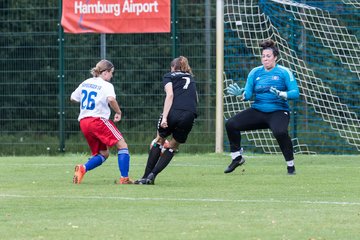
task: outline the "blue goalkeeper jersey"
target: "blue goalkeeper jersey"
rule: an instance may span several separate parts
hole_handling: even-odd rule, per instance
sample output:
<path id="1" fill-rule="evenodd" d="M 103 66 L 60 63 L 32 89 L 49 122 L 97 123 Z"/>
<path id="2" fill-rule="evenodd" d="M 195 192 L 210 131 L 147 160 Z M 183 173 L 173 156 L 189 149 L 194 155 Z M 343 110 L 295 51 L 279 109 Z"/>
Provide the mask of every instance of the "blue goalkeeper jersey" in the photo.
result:
<path id="1" fill-rule="evenodd" d="M 270 92 L 270 88 L 274 87 L 279 90 L 287 92 L 287 99 L 297 99 L 299 96 L 299 91 L 297 83 L 293 75 L 289 69 L 280 65 L 276 64 L 274 68 L 268 71 L 262 66 L 257 67 L 251 70 L 248 76 L 247 81 L 245 87 L 245 100 L 250 100 L 254 96 L 254 101 L 251 107 L 262 112 L 272 112 L 280 110 L 290 111 L 288 101 L 280 98 L 274 94 Z"/>

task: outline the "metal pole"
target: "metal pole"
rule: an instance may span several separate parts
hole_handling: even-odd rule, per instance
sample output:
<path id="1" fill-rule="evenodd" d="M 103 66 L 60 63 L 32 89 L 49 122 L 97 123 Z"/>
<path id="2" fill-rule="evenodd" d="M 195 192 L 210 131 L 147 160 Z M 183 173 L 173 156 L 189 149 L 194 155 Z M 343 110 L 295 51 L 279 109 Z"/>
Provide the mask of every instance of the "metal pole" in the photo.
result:
<path id="1" fill-rule="evenodd" d="M 65 104 L 64 83 L 64 34 L 63 29 L 61 25 L 62 7 L 62 0 L 59 0 L 59 12 L 58 33 L 59 55 L 59 72 L 58 76 L 59 82 L 59 109 L 58 113 L 59 117 L 59 151 L 61 152 L 65 152 L 65 112 L 64 108 Z"/>
<path id="2" fill-rule="evenodd" d="M 178 24 L 177 17 L 177 0 L 172 0 L 171 9 L 171 27 L 172 37 L 171 35 L 172 43 L 172 58 L 176 58 L 178 56 L 177 45 L 177 39 L 178 41 L 177 32 L 177 22 Z"/>
<path id="3" fill-rule="evenodd" d="M 205 64 L 206 70 L 205 74 L 206 78 L 205 95 L 205 103 L 207 107 L 205 109 L 205 118 L 208 119 L 206 127 L 207 131 L 209 131 L 210 130 L 212 125 L 210 119 L 211 119 L 211 115 L 210 106 L 212 106 L 210 92 L 211 94 L 211 85 L 213 78 L 211 72 L 211 1 L 209 0 L 205 0 Z"/>
<path id="4" fill-rule="evenodd" d="M 106 34 L 101 34 L 100 37 L 100 55 L 101 59 L 106 59 Z"/>
<path id="5" fill-rule="evenodd" d="M 223 153 L 223 144 L 224 138 L 223 136 L 224 132 L 223 103 L 223 82 L 224 60 L 224 18 L 224 0 L 217 0 L 216 9 L 216 132 L 215 153 Z"/>
<path id="6" fill-rule="evenodd" d="M 293 125 L 292 129 L 293 133 L 293 139 L 295 140 L 297 137 L 297 101 L 296 98 L 293 102 L 292 114 L 293 120 Z M 291 27 L 290 40 L 291 48 L 295 49 L 294 48 L 296 39 L 297 39 L 296 33 L 294 25 L 294 20 L 292 17 L 290 20 Z M 296 72 L 294 72 L 294 76 L 296 80 L 297 77 Z"/>

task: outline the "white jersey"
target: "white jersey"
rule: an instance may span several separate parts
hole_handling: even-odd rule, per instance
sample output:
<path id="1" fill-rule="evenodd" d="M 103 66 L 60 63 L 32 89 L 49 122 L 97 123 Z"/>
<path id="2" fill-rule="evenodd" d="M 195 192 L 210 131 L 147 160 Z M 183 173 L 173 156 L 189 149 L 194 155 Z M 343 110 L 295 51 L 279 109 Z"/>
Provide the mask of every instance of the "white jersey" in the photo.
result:
<path id="1" fill-rule="evenodd" d="M 108 102 L 107 98 L 111 96 L 115 98 L 116 97 L 113 85 L 109 82 L 99 77 L 93 77 L 95 78 L 90 78 L 81 83 L 77 88 L 71 95 L 71 98 L 79 102 L 80 102 L 80 111 L 78 119 L 79 121 L 86 117 L 100 117 L 104 118 L 109 119 L 111 112 Z"/>

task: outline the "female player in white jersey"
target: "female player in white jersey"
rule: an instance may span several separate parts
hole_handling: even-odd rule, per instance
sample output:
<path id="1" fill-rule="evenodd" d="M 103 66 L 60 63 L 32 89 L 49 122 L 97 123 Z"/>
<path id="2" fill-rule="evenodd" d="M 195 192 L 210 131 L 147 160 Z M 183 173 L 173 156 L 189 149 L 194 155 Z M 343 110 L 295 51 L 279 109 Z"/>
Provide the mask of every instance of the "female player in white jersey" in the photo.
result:
<path id="1" fill-rule="evenodd" d="M 226 129 L 230 145 L 232 161 L 224 172 L 229 173 L 235 170 L 235 168 L 243 164 L 246 160 L 242 157 L 241 138 L 241 131 L 261 129 L 270 129 L 277 141 L 287 164 L 287 172 L 291 175 L 295 174 L 293 146 L 288 132 L 288 128 L 290 117 L 290 108 L 287 100 L 296 99 L 299 97 L 299 91 L 296 80 L 289 69 L 276 63 L 279 53 L 279 51 L 272 40 L 266 40 L 260 44 L 262 51 L 261 61 L 262 65 L 251 70 L 248 76 L 245 88 L 240 88 L 236 83 L 228 86 L 228 94 L 240 97 L 240 101 L 252 99 L 253 94 L 255 99 L 250 108 L 238 113 L 226 122 Z"/>
<path id="2" fill-rule="evenodd" d="M 194 121 L 197 116 L 197 104 L 198 100 L 195 80 L 186 57 L 180 56 L 180 57 L 173 59 L 170 65 L 172 71 L 167 73 L 163 76 L 163 86 L 166 93 L 162 115 L 161 113 L 157 128 L 157 137 L 154 143 L 151 147 L 148 158 L 144 174 L 142 178 L 133 182 L 136 184 L 154 184 L 155 178 L 170 162 L 179 146 L 181 144 L 185 143 L 193 125 Z M 161 156 L 161 149 L 164 147 L 165 139 L 172 134 L 172 138 L 169 143 L 169 146 Z"/>
<path id="3" fill-rule="evenodd" d="M 80 103 L 80 113 L 78 118 L 81 130 L 87 141 L 92 153 L 92 157 L 84 164 L 75 165 L 75 173 L 73 179 L 73 184 L 80 184 L 86 172 L 87 172 L 101 165 L 109 156 L 109 148 L 115 145 L 118 150 L 118 164 L 120 172 L 120 184 L 129 184 L 134 183 L 130 179 L 128 175 L 129 170 L 130 158 L 128 147 L 122 135 L 110 119 L 111 109 L 115 112 L 114 118 L 114 122 L 121 121 L 121 111 L 117 101 L 113 85 L 110 82 L 114 73 L 114 66 L 109 60 L 100 60 L 91 71 L 93 77 L 88 79 L 81 83 L 71 95 L 70 100 L 76 102 Z"/>

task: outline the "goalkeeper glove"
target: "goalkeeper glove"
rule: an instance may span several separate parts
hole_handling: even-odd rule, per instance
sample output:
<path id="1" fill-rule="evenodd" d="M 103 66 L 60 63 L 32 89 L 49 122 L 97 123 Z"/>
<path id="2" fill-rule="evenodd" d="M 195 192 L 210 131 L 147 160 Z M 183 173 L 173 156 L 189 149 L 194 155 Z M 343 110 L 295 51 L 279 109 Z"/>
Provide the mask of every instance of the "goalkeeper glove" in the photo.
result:
<path id="1" fill-rule="evenodd" d="M 280 98 L 286 100 L 287 100 L 287 93 L 284 91 L 280 91 L 274 87 L 271 87 L 270 90 L 270 92 L 276 95 Z"/>
<path id="2" fill-rule="evenodd" d="M 240 88 L 237 84 L 238 83 L 233 83 L 235 84 L 230 84 L 227 88 L 227 93 L 230 95 L 237 96 L 235 97 L 241 96 L 241 100 L 244 100 L 245 96 L 244 95 L 245 90 L 244 88 Z"/>

